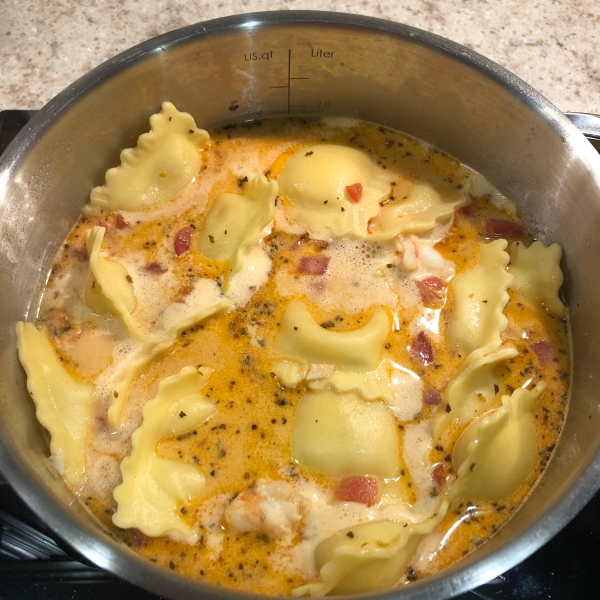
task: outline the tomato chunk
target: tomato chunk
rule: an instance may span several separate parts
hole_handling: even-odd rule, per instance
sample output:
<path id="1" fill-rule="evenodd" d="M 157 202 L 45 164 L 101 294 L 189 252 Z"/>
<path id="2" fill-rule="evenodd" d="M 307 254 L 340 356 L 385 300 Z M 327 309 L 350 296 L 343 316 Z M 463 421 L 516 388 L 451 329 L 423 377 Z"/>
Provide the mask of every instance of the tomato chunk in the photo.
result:
<path id="1" fill-rule="evenodd" d="M 191 246 L 191 241 L 193 236 L 194 230 L 191 226 L 186 226 L 181 229 L 176 233 L 174 241 L 174 248 L 176 256 L 180 256 L 189 250 Z"/>
<path id="2" fill-rule="evenodd" d="M 466 206 L 462 206 L 455 211 L 458 215 L 471 219 L 475 216 L 475 211 L 473 206 L 471 205 L 464 205 Z"/>
<path id="3" fill-rule="evenodd" d="M 488 237 L 510 238 L 521 237 L 525 231 L 522 225 L 513 221 L 491 218 L 486 220 L 485 235 Z"/>
<path id="4" fill-rule="evenodd" d="M 434 482 L 440 486 L 446 481 L 446 466 L 442 463 L 436 463 L 432 471 L 432 478 Z"/>
<path id="5" fill-rule="evenodd" d="M 540 340 L 542 341 L 535 342 L 530 345 L 530 347 L 536 355 L 541 366 L 547 366 L 551 362 L 554 357 L 553 347 L 550 341 L 546 340 Z"/>
<path id="6" fill-rule="evenodd" d="M 166 273 L 168 269 L 160 264 L 161 263 L 153 262 L 144 267 L 145 270 L 153 274 L 161 274 Z"/>
<path id="7" fill-rule="evenodd" d="M 410 349 L 410 354 L 414 361 L 426 366 L 434 361 L 435 355 L 431 344 L 428 337 L 425 332 L 420 331 L 417 335 Z"/>
<path id="8" fill-rule="evenodd" d="M 377 501 L 379 494 L 379 482 L 377 478 L 373 476 L 349 476 L 340 481 L 336 487 L 334 493 L 336 500 L 344 502 L 356 502 L 371 505 Z"/>
<path id="9" fill-rule="evenodd" d="M 444 292 L 446 285 L 444 281 L 439 277 L 435 276 L 431 276 L 426 278 L 415 281 L 423 302 L 427 306 L 432 307 L 436 307 L 443 303 L 444 297 Z"/>
<path id="10" fill-rule="evenodd" d="M 119 212 L 116 216 L 115 221 L 115 225 L 117 229 L 118 230 L 122 230 L 130 226 L 129 225 L 129 224 Z"/>
<path id="11" fill-rule="evenodd" d="M 430 387 L 432 388 L 428 388 L 423 397 L 423 404 L 431 406 L 439 405 L 442 401 L 442 396 L 440 392 L 436 388 Z"/>
<path id="12" fill-rule="evenodd" d="M 330 258 L 321 256 L 313 257 L 315 256 L 305 256 L 300 259 L 298 267 L 298 272 L 303 274 L 316 275 L 322 275 L 326 273 Z"/>
<path id="13" fill-rule="evenodd" d="M 361 183 L 356 183 L 345 187 L 345 190 L 348 195 L 352 201 L 356 203 L 359 202 L 362 197 L 363 191 L 363 187 Z"/>

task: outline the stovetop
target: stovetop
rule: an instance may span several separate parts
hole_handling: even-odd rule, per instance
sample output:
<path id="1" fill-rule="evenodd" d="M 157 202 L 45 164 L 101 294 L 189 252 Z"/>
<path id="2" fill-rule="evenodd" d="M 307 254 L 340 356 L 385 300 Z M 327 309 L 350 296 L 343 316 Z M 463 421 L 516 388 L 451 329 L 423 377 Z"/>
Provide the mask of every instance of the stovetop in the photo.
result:
<path id="1" fill-rule="evenodd" d="M 160 597 L 136 587 L 96 567 L 50 531 L 36 515 L 28 509 L 0 474 L 0 600 L 61 600 L 69 598 L 84 600 L 156 600 Z M 552 540 L 528 559 L 491 582 L 458 597 L 459 600 L 589 600 L 600 598 L 600 491 L 580 514 Z M 12 139 L 36 111 L 0 111 L 0 155 Z"/>

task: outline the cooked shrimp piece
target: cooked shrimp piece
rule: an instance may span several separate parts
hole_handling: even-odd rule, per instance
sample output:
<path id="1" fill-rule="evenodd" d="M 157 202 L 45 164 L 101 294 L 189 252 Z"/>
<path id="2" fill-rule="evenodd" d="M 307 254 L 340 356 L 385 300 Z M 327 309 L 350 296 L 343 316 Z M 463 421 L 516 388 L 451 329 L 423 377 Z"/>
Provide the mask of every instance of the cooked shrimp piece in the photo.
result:
<path id="1" fill-rule="evenodd" d="M 262 478 L 257 481 L 255 488 L 244 491 L 233 500 L 225 512 L 225 521 L 231 527 L 239 531 L 263 531 L 271 538 L 278 539 L 299 528 L 303 517 L 308 513 L 310 502 L 304 497 L 296 492 L 291 485 L 283 481 L 269 481 Z"/>

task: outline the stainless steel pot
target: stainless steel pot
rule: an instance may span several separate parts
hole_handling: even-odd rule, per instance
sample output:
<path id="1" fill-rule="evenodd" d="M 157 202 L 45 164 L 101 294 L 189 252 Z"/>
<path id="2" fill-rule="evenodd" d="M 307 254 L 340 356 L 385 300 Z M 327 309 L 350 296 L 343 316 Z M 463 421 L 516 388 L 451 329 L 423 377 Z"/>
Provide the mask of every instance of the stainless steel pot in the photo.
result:
<path id="1" fill-rule="evenodd" d="M 34 318 L 41 288 L 55 252 L 75 220 L 92 187 L 101 183 L 106 169 L 117 164 L 120 148 L 133 145 L 162 101 L 169 100 L 194 115 L 201 127 L 283 113 L 352 116 L 389 126 L 429 141 L 486 175 L 498 187 L 517 202 L 540 240 L 561 242 L 565 250 L 565 290 L 571 307 L 574 371 L 570 414 L 557 452 L 541 482 L 518 514 L 480 550 L 441 574 L 380 595 L 381 598 L 446 598 L 483 583 L 525 559 L 559 530 L 584 506 L 600 484 L 600 412 L 598 402 L 600 351 L 600 285 L 595 262 L 600 253 L 600 157 L 566 117 L 532 88 L 491 61 L 457 44 L 411 27 L 366 17 L 319 12 L 270 12 L 226 18 L 184 28 L 148 41 L 101 65 L 57 96 L 28 125 L 4 154 L 0 167 L 0 469 L 26 502 L 51 528 L 94 563 L 138 585 L 171 598 L 239 598 L 239 594 L 194 582 L 155 566 L 108 537 L 81 506 L 49 465 L 47 436 L 37 422 L 16 355 L 15 321 Z"/>

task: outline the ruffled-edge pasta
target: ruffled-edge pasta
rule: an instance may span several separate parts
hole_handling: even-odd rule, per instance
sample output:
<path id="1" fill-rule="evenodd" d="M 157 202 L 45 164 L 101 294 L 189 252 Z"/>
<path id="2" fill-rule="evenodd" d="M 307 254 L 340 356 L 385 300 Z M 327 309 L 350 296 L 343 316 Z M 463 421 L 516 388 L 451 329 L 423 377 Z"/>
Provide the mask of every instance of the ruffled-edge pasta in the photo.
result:
<path id="1" fill-rule="evenodd" d="M 134 379 L 154 360 L 166 352 L 173 344 L 179 333 L 211 316 L 218 314 L 230 308 L 231 304 L 229 300 L 223 299 L 175 324 L 168 330 L 162 339 L 153 339 L 146 341 L 129 361 L 113 389 L 110 398 L 110 405 L 108 411 L 108 422 L 115 427 L 120 425 L 129 391 Z"/>
<path id="2" fill-rule="evenodd" d="M 333 365 L 344 371 L 364 372 L 374 370 L 379 366 L 382 349 L 390 329 L 390 319 L 385 309 L 381 307 L 377 307 L 368 323 L 358 329 L 340 332 L 334 332 L 320 327 L 312 318 L 305 307 L 301 302 L 291 302 L 287 309 L 276 339 L 277 350 L 289 357 L 311 363 Z"/>
<path id="3" fill-rule="evenodd" d="M 318 545 L 315 552 L 315 562 L 321 578 L 319 582 L 299 587 L 292 591 L 293 596 L 307 596 L 322 597 L 328 595 L 354 594 L 391 589 L 405 573 L 423 536 L 431 533 L 444 517 L 448 508 L 448 503 L 445 499 L 434 516 L 420 523 L 404 523 L 386 520 L 363 523 L 338 531 Z"/>
<path id="4" fill-rule="evenodd" d="M 291 438 L 292 459 L 310 470 L 329 476 L 360 475 L 375 475 L 385 478 L 397 477 L 399 470 L 399 455 L 400 451 L 396 420 L 388 408 L 381 403 L 366 402 L 354 393 L 340 394 L 330 391 L 324 391 L 317 393 L 308 393 L 303 396 L 297 408 Z"/>
<path id="5" fill-rule="evenodd" d="M 27 387 L 36 406 L 36 416 L 40 423 L 50 432 L 51 438 L 50 446 L 51 458 L 58 471 L 72 489 L 80 488 L 85 476 L 85 448 L 88 425 L 91 421 L 93 405 L 95 400 L 95 385 L 78 381 L 68 374 L 53 347 L 45 331 L 40 331 L 31 323 L 19 322 L 16 327 L 19 356 L 21 362 L 27 374 Z"/>
<path id="6" fill-rule="evenodd" d="M 134 527 L 146 534 L 154 537 L 167 535 L 176 540 L 195 545 L 199 536 L 185 521 L 180 508 L 188 505 L 191 498 L 201 492 L 205 485 L 205 477 L 197 467 L 181 461 L 157 457 L 157 446 L 162 439 L 187 433 L 211 417 L 217 410 L 213 402 L 199 393 L 207 382 L 212 370 L 205 367 L 197 368 L 189 366 L 183 368 L 179 374 L 164 379 L 160 382 L 157 397 L 145 404 L 143 411 L 143 424 L 133 433 L 131 455 L 121 462 L 123 482 L 112 492 L 119 507 L 112 518 L 114 524 L 124 529 Z"/>
<path id="7" fill-rule="evenodd" d="M 104 258 L 100 253 L 106 228 L 98 226 L 88 229 L 86 241 L 89 257 L 89 269 L 85 292 L 85 301 L 93 312 L 114 314 L 120 317 L 132 338 L 142 342 L 147 340 L 148 336 L 143 333 L 133 319 L 132 314 L 136 306 L 136 298 L 133 283 L 125 268 L 118 262 Z"/>
<path id="8" fill-rule="evenodd" d="M 278 180 L 281 191 L 291 204 L 286 209 L 291 219 L 313 233 L 329 230 L 335 238 L 351 235 L 357 237 L 367 237 L 369 221 L 380 212 L 380 201 L 389 195 L 392 181 L 388 175 L 376 165 L 368 154 L 360 150 L 344 146 L 331 144 L 302 147 L 286 162 Z"/>
<path id="9" fill-rule="evenodd" d="M 532 391 L 519 387 L 510 396 L 506 395 L 502 397 L 502 407 L 494 410 L 470 424 L 457 441 L 453 454 L 453 464 L 458 476 L 449 493 L 450 497 L 453 501 L 460 501 L 464 499 L 477 500 L 497 501 L 507 497 L 523 483 L 533 468 L 536 450 L 534 418 L 531 412 L 532 407 L 542 394 L 546 386 L 545 382 L 539 382 Z"/>
<path id="10" fill-rule="evenodd" d="M 448 425 L 452 422 L 462 427 L 471 420 L 489 410 L 496 396 L 496 391 L 499 381 L 494 374 L 493 367 L 497 363 L 517 355 L 518 351 L 512 347 L 502 347 L 491 351 L 487 348 L 478 349 L 470 354 L 461 366 L 445 390 L 441 407 L 433 420 L 432 435 L 434 440 L 438 440 Z"/>
<path id="11" fill-rule="evenodd" d="M 272 371 L 286 387 L 295 387 L 305 380 L 310 389 L 315 391 L 322 390 L 328 387 L 339 392 L 355 391 L 365 400 L 370 401 L 381 399 L 387 402 L 392 402 L 393 396 L 391 372 L 394 366 L 388 361 L 383 361 L 376 370 L 367 372 L 338 371 L 336 365 L 324 364 L 313 364 L 303 361 L 287 360 L 283 359 L 274 364 Z"/>
<path id="12" fill-rule="evenodd" d="M 404 369 L 401 371 L 397 369 L 398 365 L 388 360 L 383 360 L 376 370 L 362 373 L 338 370 L 332 365 L 321 365 L 311 364 L 295 361 L 284 360 L 277 363 L 272 370 L 286 387 L 295 387 L 305 380 L 310 391 L 320 391 L 328 389 L 340 393 L 355 392 L 364 401 L 383 401 L 392 411 L 399 421 L 412 420 L 421 407 L 422 385 L 420 378 Z"/>
<path id="13" fill-rule="evenodd" d="M 456 194 L 452 199 L 444 199 L 430 182 L 417 182 L 413 186 L 406 200 L 400 202 L 394 201 L 384 205 L 379 215 L 371 225 L 369 239 L 382 240 L 394 238 L 400 234 L 418 233 L 430 230 L 439 222 L 447 221 L 452 217 L 455 209 L 469 202 L 465 188 L 460 194 Z"/>
<path id="14" fill-rule="evenodd" d="M 535 241 L 527 249 L 522 242 L 515 242 L 509 245 L 508 250 L 510 258 L 509 272 L 513 275 L 514 279 L 510 286 L 511 289 L 532 301 L 543 304 L 549 311 L 559 316 L 564 316 L 566 309 L 558 295 L 559 290 L 563 282 L 563 275 L 560 265 L 562 250 L 561 245 L 554 243 L 547 247 L 540 241 Z"/>
<path id="15" fill-rule="evenodd" d="M 229 262 L 230 275 L 237 273 L 243 266 L 243 261 L 247 248 L 258 241 L 263 230 L 273 218 L 278 187 L 277 182 L 269 182 L 264 175 L 259 175 L 245 185 L 243 195 L 230 193 L 221 193 L 206 217 L 201 231 L 198 237 L 198 250 L 209 259 Z"/>
<path id="16" fill-rule="evenodd" d="M 479 348 L 488 347 L 497 348 L 501 342 L 501 333 L 506 329 L 508 321 L 503 311 L 509 299 L 507 290 L 513 281 L 513 276 L 506 270 L 510 257 L 505 250 L 508 241 L 501 239 L 480 246 L 480 261 L 476 267 L 455 277 L 454 282 L 454 304 L 449 326 L 449 341 L 451 348 L 468 354 Z"/>
<path id="17" fill-rule="evenodd" d="M 90 203 L 85 209 L 96 208 L 108 212 L 112 212 L 120 210 L 135 211 L 172 199 L 190 183 L 198 172 L 200 165 L 200 151 L 210 140 L 207 132 L 197 128 L 193 117 L 187 113 L 179 112 L 171 102 L 164 102 L 161 107 L 161 112 L 150 117 L 151 131 L 140 136 L 135 148 L 124 149 L 120 155 L 121 165 L 106 171 L 106 185 L 93 188 L 90 197 Z"/>

